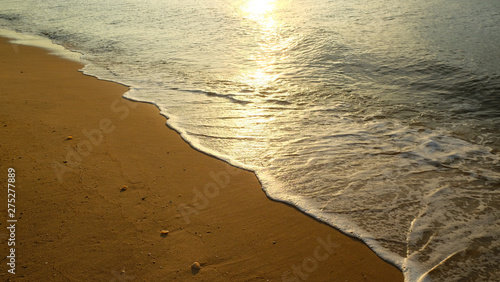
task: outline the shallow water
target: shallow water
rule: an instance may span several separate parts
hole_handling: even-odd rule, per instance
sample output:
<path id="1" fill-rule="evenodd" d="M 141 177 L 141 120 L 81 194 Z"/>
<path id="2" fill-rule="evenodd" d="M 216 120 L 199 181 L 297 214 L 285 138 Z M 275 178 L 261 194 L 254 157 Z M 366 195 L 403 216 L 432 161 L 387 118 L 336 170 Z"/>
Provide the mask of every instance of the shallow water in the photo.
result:
<path id="1" fill-rule="evenodd" d="M 365 241 L 382 257 L 402 268 L 408 282 L 431 277 L 438 281 L 496 281 L 499 277 L 500 195 L 499 139 L 500 121 L 500 58 L 497 45 L 500 40 L 500 2 L 492 0 L 479 2 L 426 0 L 422 1 L 261 0 L 163 1 L 56 1 L 3 1 L 0 10 L 0 27 L 46 37 L 67 48 L 84 54 L 86 73 L 132 86 L 126 97 L 156 104 L 169 119 L 168 123 L 195 147 L 234 164 L 255 171 L 270 197 L 293 204 L 305 212 Z"/>

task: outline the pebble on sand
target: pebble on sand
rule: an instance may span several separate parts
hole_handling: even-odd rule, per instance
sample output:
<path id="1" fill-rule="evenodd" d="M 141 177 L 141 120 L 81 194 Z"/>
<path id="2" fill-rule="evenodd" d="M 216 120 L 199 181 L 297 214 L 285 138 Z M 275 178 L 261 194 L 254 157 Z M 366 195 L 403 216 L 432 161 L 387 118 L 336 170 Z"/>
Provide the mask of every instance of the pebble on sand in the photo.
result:
<path id="1" fill-rule="evenodd" d="M 191 266 L 192 269 L 201 269 L 201 266 L 199 262 L 194 262 Z"/>

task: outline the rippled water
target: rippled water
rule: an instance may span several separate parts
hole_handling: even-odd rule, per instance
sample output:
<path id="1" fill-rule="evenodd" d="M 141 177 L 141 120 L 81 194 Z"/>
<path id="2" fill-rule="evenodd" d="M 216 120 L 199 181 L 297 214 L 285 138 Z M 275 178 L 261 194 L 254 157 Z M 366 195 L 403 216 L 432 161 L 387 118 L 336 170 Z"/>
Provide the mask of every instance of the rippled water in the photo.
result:
<path id="1" fill-rule="evenodd" d="M 302 210 L 365 241 L 381 256 L 402 268 L 409 282 L 430 277 L 437 281 L 497 281 L 500 277 L 499 262 L 500 212 L 500 139 L 500 1 L 433 0 L 415 1 L 280 0 L 144 1 L 27 1 L 3 1 L 0 10 L 0 27 L 43 36 L 67 48 L 81 52 L 88 63 L 85 73 L 131 85 L 127 98 L 155 103 L 169 119 L 169 123 L 193 146 L 235 164 L 255 171 L 270 197 L 294 204 Z"/>

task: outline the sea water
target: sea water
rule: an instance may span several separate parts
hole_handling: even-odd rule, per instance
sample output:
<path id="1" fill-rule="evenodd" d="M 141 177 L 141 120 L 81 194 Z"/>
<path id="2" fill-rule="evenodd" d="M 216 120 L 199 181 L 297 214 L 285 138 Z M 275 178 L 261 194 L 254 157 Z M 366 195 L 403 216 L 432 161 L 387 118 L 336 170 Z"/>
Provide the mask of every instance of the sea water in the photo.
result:
<path id="1" fill-rule="evenodd" d="M 292 204 L 307 213 L 365 241 L 377 254 L 402 269 L 408 282 L 430 279 L 437 281 L 498 281 L 500 277 L 500 152 L 500 2 L 496 0 L 471 1 L 431 0 L 414 1 L 392 0 L 209 0 L 81 1 L 1 0 L 0 5 L 0 27 L 47 38 L 60 45 L 83 54 L 85 73 L 131 86 L 126 98 L 157 104 L 173 128 L 194 147 L 238 166 L 255 171 L 269 197 Z"/>

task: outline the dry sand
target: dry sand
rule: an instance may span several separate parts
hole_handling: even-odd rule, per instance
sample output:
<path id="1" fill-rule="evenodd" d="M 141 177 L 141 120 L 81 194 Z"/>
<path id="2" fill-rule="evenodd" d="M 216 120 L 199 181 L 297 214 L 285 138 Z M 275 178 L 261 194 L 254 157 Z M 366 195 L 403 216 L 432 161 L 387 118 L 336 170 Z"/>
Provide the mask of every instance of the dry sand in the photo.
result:
<path id="1" fill-rule="evenodd" d="M 165 119 L 154 105 L 131 102 L 121 98 L 128 87 L 86 76 L 77 71 L 82 65 L 53 56 L 38 48 L 11 44 L 0 38 L 0 178 L 3 186 L 7 186 L 7 170 L 10 166 L 16 170 L 16 256 L 15 275 L 8 273 L 7 218 L 7 194 L 1 194 L 1 258 L 0 279 L 16 281 L 318 281 L 403 281 L 403 275 L 398 269 L 382 260 L 361 242 L 351 238 L 285 204 L 272 201 L 267 198 L 253 173 L 232 167 L 221 161 L 194 150 L 174 131 L 165 126 Z M 196 261 L 201 264 L 201 270 L 194 270 L 189 266 Z M 169 230 L 168 234 L 162 235 L 160 230 Z"/>

